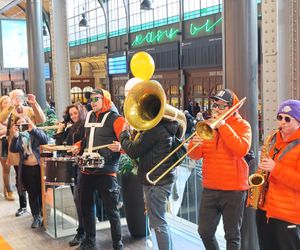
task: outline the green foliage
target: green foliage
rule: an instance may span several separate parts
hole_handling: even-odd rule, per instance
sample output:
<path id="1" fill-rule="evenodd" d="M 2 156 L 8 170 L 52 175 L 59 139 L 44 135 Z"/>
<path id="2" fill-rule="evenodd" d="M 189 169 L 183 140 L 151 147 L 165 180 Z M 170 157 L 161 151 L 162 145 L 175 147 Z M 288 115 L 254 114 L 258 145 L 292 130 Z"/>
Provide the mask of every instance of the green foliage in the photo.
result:
<path id="1" fill-rule="evenodd" d="M 38 125 L 40 127 L 51 126 L 56 124 L 58 120 L 57 121 L 57 117 L 55 113 L 52 109 L 48 108 L 47 107 L 44 111 L 44 113 L 46 117 L 46 122 Z M 56 130 L 45 130 L 45 132 L 51 139 L 53 136 L 56 132 Z"/>
<path id="2" fill-rule="evenodd" d="M 138 166 L 137 165 L 137 161 L 132 159 L 126 154 L 121 154 L 120 160 L 119 163 L 120 168 L 119 169 L 119 173 L 120 175 L 124 175 L 132 173 L 132 174 L 137 175 L 137 170 Z"/>

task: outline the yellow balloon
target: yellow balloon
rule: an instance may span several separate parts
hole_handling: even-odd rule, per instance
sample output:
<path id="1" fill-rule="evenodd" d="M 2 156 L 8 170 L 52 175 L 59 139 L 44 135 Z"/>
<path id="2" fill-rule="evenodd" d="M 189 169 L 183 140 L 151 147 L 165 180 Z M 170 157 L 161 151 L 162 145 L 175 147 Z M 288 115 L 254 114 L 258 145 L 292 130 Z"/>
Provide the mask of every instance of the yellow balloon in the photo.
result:
<path id="1" fill-rule="evenodd" d="M 130 65 L 131 71 L 134 76 L 134 77 L 139 78 L 143 80 L 149 80 L 152 76 L 154 72 L 155 68 L 155 64 L 153 59 L 151 56 L 151 55 L 146 52 L 139 52 L 135 54 L 134 54 L 131 60 Z"/>

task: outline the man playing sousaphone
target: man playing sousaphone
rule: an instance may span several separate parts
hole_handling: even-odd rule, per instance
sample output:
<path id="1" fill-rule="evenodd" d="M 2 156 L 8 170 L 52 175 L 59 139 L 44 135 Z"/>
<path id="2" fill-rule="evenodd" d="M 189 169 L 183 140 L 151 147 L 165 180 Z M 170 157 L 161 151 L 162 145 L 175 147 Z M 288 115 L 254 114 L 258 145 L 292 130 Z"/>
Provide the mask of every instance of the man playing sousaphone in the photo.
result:
<path id="1" fill-rule="evenodd" d="M 15 89 L 10 92 L 9 95 L 11 99 L 11 105 L 1 111 L 0 116 L 0 124 L 8 119 L 7 130 L 8 128 L 8 139 L 9 144 L 13 135 L 12 128 L 15 123 L 16 117 L 28 117 L 32 122 L 36 124 L 45 122 L 46 118 L 41 108 L 37 102 L 35 97 L 33 94 L 29 94 L 25 98 L 24 92 L 20 89 Z M 18 168 L 20 158 L 18 153 L 13 153 L 9 152 L 8 155 L 7 164 L 14 166 L 16 173 L 16 186 L 18 182 L 19 173 Z M 19 199 L 20 207 L 16 213 L 16 217 L 22 215 L 26 210 L 27 205 L 26 198 L 26 193 L 22 190 L 18 190 Z M 26 102 L 30 105 L 30 107 L 23 105 L 26 98 Z"/>
<path id="2" fill-rule="evenodd" d="M 236 249 L 240 249 L 241 234 L 240 232 L 242 221 L 247 189 L 248 189 L 248 166 L 244 159 L 250 148 L 252 134 L 250 124 L 242 118 L 236 110 L 228 118 L 220 119 L 215 126 L 213 131 L 214 135 L 212 140 L 205 140 L 197 135 L 195 135 L 189 145 L 189 150 L 197 144 L 199 145 L 189 153 L 191 158 L 197 160 L 203 157 L 202 175 L 203 173 L 203 191 L 199 213 L 199 223 L 198 230 L 206 249 L 215 250 L 219 249 L 217 241 L 215 237 L 215 233 L 221 217 L 223 217 L 225 236 L 227 242 L 226 249 L 231 250 Z M 234 93 L 230 89 L 225 89 L 220 91 L 217 95 L 213 96 L 212 113 L 212 119 L 216 119 L 228 112 L 230 112 L 230 108 L 238 103 L 238 99 Z"/>

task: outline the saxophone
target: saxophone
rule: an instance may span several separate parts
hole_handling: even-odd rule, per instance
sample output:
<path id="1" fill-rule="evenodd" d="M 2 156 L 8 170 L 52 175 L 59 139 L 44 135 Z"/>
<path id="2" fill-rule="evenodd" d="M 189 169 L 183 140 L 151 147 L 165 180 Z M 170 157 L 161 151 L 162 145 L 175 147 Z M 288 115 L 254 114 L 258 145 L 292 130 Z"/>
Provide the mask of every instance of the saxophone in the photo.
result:
<path id="1" fill-rule="evenodd" d="M 249 176 L 249 187 L 247 201 L 247 207 L 252 207 L 250 208 L 256 209 L 263 206 L 265 201 L 265 197 L 268 187 L 268 182 L 269 172 L 259 169 L 253 174 Z M 265 158 L 269 157 L 270 145 L 273 137 L 277 132 L 279 130 L 277 130 L 267 137 L 261 151 L 260 162 Z"/>

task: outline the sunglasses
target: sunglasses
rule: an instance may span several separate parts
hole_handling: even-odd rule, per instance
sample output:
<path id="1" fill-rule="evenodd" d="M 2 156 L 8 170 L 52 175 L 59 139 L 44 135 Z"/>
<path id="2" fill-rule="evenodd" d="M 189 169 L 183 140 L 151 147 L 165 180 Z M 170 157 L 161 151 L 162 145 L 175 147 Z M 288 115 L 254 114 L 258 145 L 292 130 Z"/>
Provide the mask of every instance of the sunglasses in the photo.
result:
<path id="1" fill-rule="evenodd" d="M 285 122 L 289 123 L 293 118 L 287 116 L 277 115 L 277 119 L 278 121 L 282 121 L 284 119 Z"/>
<path id="2" fill-rule="evenodd" d="M 227 107 L 229 106 L 227 105 L 220 104 L 216 103 L 213 103 L 212 106 L 212 108 L 217 108 L 217 106 L 219 110 L 223 110 Z"/>
<path id="3" fill-rule="evenodd" d="M 100 97 L 93 97 L 90 99 L 92 103 L 93 101 L 94 103 L 100 101 L 98 100 L 103 98 Z"/>

